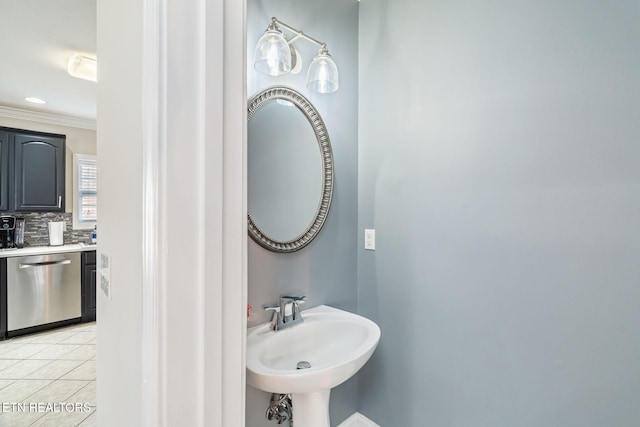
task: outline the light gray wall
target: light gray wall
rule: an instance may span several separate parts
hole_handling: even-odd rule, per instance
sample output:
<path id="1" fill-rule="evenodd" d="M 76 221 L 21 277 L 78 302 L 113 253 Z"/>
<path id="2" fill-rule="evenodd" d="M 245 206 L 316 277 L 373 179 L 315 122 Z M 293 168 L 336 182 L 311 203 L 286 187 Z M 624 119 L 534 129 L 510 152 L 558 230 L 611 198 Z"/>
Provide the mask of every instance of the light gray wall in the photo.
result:
<path id="1" fill-rule="evenodd" d="M 282 293 L 308 295 L 307 308 L 323 304 L 354 311 L 356 307 L 356 286 L 357 174 L 357 110 L 358 2 L 354 0 L 332 0 L 323 2 L 320 8 L 317 2 L 309 0 L 249 0 L 247 6 L 247 92 L 249 96 L 269 86 L 284 85 L 299 91 L 313 103 L 325 122 L 333 148 L 335 175 L 333 200 L 326 223 L 316 239 L 300 251 L 289 254 L 278 254 L 265 250 L 250 239 L 248 250 L 248 302 L 254 307 L 249 326 L 269 321 L 269 317 L 260 308 L 263 304 L 276 302 Z M 340 88 L 336 93 L 323 95 L 311 93 L 306 89 L 306 70 L 319 48 L 303 40 L 294 43 L 303 56 L 303 71 L 297 75 L 269 77 L 257 73 L 253 67 L 255 44 L 270 22 L 272 16 L 326 43 L 339 68 L 340 76 Z M 332 424 L 336 425 L 357 410 L 357 382 L 352 380 L 333 390 L 331 401 Z M 247 427 L 273 426 L 274 422 L 267 421 L 264 415 L 271 395 L 247 386 Z"/>
<path id="2" fill-rule="evenodd" d="M 360 5 L 359 96 L 359 242 L 364 228 L 377 228 L 377 251 L 369 252 L 358 246 L 358 311 L 380 323 L 382 342 L 359 379 L 359 411 L 383 426 L 640 426 L 640 340 L 637 333 L 640 322 L 640 101 L 640 4 L 636 1 L 471 1 L 365 0 Z"/>

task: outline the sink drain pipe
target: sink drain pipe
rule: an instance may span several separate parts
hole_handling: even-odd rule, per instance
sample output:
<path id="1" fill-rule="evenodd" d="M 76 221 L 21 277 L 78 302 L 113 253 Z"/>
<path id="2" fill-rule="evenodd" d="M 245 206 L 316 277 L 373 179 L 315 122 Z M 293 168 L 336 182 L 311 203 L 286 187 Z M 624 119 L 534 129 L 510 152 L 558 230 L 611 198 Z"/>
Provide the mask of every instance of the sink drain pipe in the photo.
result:
<path id="1" fill-rule="evenodd" d="M 273 393 L 271 397 L 271 402 L 266 413 L 267 420 L 276 420 L 278 424 L 282 424 L 285 421 L 289 420 L 289 427 L 293 427 L 293 413 L 291 395 L 289 394 L 283 394 Z M 298 361 L 296 368 L 298 370 L 311 368 L 310 362 L 306 361 Z"/>
<path id="2" fill-rule="evenodd" d="M 271 397 L 271 402 L 266 413 L 267 420 L 275 420 L 279 425 L 288 420 L 290 427 L 293 427 L 292 407 L 291 396 L 290 394 L 283 394 L 273 393 Z"/>

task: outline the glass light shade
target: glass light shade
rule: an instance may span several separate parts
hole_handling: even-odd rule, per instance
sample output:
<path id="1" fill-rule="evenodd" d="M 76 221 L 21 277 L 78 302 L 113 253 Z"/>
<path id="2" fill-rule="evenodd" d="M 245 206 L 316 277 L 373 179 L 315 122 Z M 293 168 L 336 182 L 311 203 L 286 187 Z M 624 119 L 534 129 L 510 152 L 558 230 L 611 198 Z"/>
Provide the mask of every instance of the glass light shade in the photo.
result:
<path id="1" fill-rule="evenodd" d="M 268 29 L 265 33 L 259 40 L 256 47 L 254 65 L 255 69 L 261 73 L 273 76 L 278 76 L 291 72 L 291 49 L 286 39 L 280 31 L 273 29 Z"/>
<path id="2" fill-rule="evenodd" d="M 70 57 L 68 61 L 67 68 L 68 74 L 74 77 L 91 81 L 96 82 L 97 80 L 97 60 L 78 54 L 75 54 Z"/>
<path id="3" fill-rule="evenodd" d="M 315 57 L 308 70 L 307 79 L 307 88 L 319 93 L 331 93 L 337 91 L 339 86 L 339 77 L 337 67 L 331 56 L 326 49 L 321 49 L 317 56 Z"/>

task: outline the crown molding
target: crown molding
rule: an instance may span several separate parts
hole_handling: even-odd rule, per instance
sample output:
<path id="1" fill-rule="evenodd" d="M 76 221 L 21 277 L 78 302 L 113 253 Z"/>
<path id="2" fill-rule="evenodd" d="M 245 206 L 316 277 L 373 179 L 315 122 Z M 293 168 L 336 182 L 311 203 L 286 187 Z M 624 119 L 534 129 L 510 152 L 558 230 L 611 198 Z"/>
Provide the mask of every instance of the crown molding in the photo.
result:
<path id="1" fill-rule="evenodd" d="M 30 111 L 8 107 L 0 106 L 0 116 L 10 118 L 26 120 L 63 126 L 79 128 L 91 130 L 96 130 L 96 120 L 79 118 L 48 113 Z"/>

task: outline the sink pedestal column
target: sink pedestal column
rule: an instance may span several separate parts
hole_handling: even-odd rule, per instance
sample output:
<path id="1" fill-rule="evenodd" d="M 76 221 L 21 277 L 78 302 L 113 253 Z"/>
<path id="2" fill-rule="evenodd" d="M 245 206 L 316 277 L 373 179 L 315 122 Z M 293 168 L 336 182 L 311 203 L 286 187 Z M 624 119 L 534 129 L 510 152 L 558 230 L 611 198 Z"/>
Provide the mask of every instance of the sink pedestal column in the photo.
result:
<path id="1" fill-rule="evenodd" d="M 295 427 L 330 427 L 329 410 L 330 389 L 315 392 L 296 394 L 292 394 L 292 414 Z"/>

